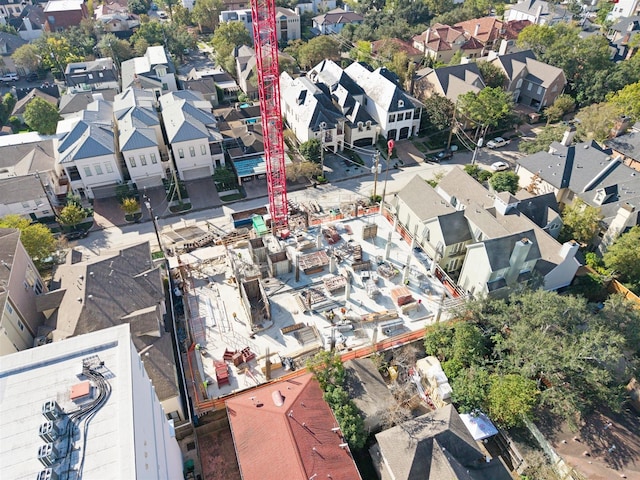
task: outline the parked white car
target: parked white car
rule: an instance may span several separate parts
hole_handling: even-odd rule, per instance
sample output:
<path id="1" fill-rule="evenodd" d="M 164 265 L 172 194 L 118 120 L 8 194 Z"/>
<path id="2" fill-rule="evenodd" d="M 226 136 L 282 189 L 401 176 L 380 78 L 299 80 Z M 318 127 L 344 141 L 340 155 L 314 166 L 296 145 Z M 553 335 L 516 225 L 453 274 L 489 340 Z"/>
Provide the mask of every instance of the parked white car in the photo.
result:
<path id="1" fill-rule="evenodd" d="M 491 140 L 489 140 L 486 144 L 486 146 L 491 149 L 499 148 L 509 144 L 511 140 L 507 140 L 501 137 L 497 137 Z"/>
<path id="2" fill-rule="evenodd" d="M 19 80 L 19 77 L 17 73 L 8 73 L 6 74 L 5 74 L 0 77 L 0 81 L 5 83 L 17 81 Z"/>
<path id="3" fill-rule="evenodd" d="M 494 163 L 490 166 L 491 170 L 495 171 L 495 172 L 507 170 L 509 169 L 509 165 L 506 162 L 500 161 Z"/>

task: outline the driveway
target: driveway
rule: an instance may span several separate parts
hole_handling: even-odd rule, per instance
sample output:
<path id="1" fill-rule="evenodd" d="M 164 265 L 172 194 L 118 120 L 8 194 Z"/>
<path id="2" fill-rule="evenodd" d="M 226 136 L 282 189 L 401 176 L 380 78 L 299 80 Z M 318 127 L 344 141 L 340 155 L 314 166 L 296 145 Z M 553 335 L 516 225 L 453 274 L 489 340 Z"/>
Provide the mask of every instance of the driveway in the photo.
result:
<path id="1" fill-rule="evenodd" d="M 217 191 L 212 177 L 208 176 L 200 179 L 185 181 L 186 186 L 192 206 L 192 210 L 201 210 L 220 206 L 222 204 Z"/>
<path id="2" fill-rule="evenodd" d="M 419 150 L 414 145 L 411 140 L 407 139 L 396 142 L 394 147 L 397 157 L 401 159 L 404 163 L 403 166 L 405 167 L 414 166 L 423 163 L 425 159 L 425 155 Z"/>

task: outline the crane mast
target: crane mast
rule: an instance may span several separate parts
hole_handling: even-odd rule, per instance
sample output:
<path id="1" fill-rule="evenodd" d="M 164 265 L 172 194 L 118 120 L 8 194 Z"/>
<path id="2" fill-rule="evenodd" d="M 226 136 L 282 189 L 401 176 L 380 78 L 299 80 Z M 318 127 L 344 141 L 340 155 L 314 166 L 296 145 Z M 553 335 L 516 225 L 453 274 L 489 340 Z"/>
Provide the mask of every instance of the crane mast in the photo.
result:
<path id="1" fill-rule="evenodd" d="M 252 0 L 251 5 L 253 25 L 253 33 L 260 105 L 266 163 L 266 170 L 271 221 L 271 227 L 274 234 L 285 234 L 288 226 L 288 210 L 283 133 L 280 99 L 278 49 L 276 25 L 276 11 L 275 0 Z"/>

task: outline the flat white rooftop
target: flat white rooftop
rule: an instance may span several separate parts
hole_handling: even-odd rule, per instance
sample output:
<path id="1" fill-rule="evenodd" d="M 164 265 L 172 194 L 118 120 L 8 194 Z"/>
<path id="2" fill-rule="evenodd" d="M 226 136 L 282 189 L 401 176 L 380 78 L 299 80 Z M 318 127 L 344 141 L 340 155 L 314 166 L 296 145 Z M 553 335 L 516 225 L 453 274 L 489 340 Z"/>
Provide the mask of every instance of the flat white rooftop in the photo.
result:
<path id="1" fill-rule="evenodd" d="M 70 413 L 84 403 L 82 398 L 71 399 L 73 395 L 81 395 L 86 392 L 86 378 L 82 374 L 83 360 L 105 363 L 99 370 L 107 379 L 112 388 L 110 397 L 88 425 L 86 432 L 86 446 L 83 438 L 76 436 L 70 456 L 71 462 L 76 469 L 80 459 L 84 457 L 83 479 L 105 479 L 110 478 L 131 479 L 136 478 L 133 431 L 132 392 L 132 346 L 128 325 L 122 325 L 20 352 L 0 358 L 0 478 L 16 480 L 26 479 L 33 480 L 46 468 L 38 459 L 39 448 L 47 443 L 39 435 L 40 426 L 47 421 L 42 412 L 43 403 L 54 399 L 63 411 Z M 69 478 L 76 480 L 76 475 L 72 474 Z M 57 445 L 64 449 L 62 442 Z"/>

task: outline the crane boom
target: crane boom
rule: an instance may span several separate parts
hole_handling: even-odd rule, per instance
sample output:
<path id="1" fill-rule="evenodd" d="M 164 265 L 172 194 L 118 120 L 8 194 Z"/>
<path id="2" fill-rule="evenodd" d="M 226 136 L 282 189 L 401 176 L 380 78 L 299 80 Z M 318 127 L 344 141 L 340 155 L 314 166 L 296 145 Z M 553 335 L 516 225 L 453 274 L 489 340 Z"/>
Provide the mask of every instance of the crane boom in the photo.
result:
<path id="1" fill-rule="evenodd" d="M 259 95 L 266 162 L 266 170 L 272 231 L 275 234 L 282 234 L 288 225 L 288 210 L 282 117 L 281 113 L 279 75 L 278 49 L 276 25 L 276 11 L 275 0 L 252 0 L 251 5 L 253 25 L 253 32 Z"/>

